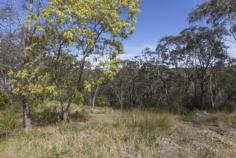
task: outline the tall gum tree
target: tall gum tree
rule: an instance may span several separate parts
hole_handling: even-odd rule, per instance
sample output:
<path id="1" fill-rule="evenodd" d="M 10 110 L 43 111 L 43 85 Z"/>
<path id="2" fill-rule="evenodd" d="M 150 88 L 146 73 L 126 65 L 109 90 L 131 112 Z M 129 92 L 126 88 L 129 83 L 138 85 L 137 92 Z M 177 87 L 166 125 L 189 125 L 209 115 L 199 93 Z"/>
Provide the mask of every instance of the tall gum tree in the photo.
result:
<path id="1" fill-rule="evenodd" d="M 120 61 L 118 57 L 116 55 L 118 54 L 111 54 L 109 58 L 107 60 L 103 58 L 99 62 L 94 68 L 89 68 L 91 69 L 85 79 L 83 85 L 84 83 L 84 92 L 86 95 L 88 99 L 90 105 L 93 109 L 95 106 L 96 100 L 98 95 L 101 90 L 101 88 L 111 80 L 113 80 L 114 76 L 118 73 Z"/>
<path id="2" fill-rule="evenodd" d="M 211 97 L 216 98 L 212 91 L 212 87 L 208 88 L 211 83 L 211 78 L 213 74 L 212 70 L 218 65 L 224 64 L 228 56 L 226 47 L 223 40 L 223 36 L 225 35 L 225 31 L 220 28 L 215 29 L 211 29 L 206 27 L 191 27 L 184 30 L 177 36 L 169 36 L 162 39 L 158 45 L 156 52 L 162 57 L 164 63 L 168 63 L 169 66 L 174 67 L 177 69 L 185 70 L 182 76 L 184 83 L 183 89 L 184 94 L 190 94 L 190 98 L 194 100 L 190 102 L 192 102 L 194 107 L 203 108 L 207 106 L 208 95 L 206 94 L 210 93 Z M 211 102 L 211 106 L 214 108 L 215 101 L 212 98 Z M 190 88 L 192 90 L 193 94 L 189 93 Z"/>
<path id="3" fill-rule="evenodd" d="M 200 4 L 189 14 L 189 22 L 192 23 L 202 20 L 205 20 L 207 24 L 211 24 L 214 27 L 224 26 L 228 31 L 231 36 L 233 37 L 235 43 L 236 41 L 236 1 L 234 0 L 209 0 L 211 1 L 207 1 Z"/>
<path id="4" fill-rule="evenodd" d="M 13 70 L 9 71 L 8 75 L 10 76 L 11 80 L 11 84 L 14 85 L 13 93 L 21 97 L 23 112 L 23 127 L 27 133 L 32 128 L 32 123 L 30 109 L 30 103 L 36 99 L 38 95 L 42 95 L 47 94 L 47 92 L 53 91 L 53 87 L 48 86 L 45 84 L 48 79 L 48 74 L 43 71 L 42 67 L 43 67 L 42 63 L 41 52 L 40 48 L 41 44 L 37 30 L 37 16 L 40 16 L 41 0 L 26 0 L 26 8 L 27 14 L 26 19 L 24 22 L 18 14 L 19 23 L 22 31 L 23 55 L 22 67 L 17 70 Z"/>

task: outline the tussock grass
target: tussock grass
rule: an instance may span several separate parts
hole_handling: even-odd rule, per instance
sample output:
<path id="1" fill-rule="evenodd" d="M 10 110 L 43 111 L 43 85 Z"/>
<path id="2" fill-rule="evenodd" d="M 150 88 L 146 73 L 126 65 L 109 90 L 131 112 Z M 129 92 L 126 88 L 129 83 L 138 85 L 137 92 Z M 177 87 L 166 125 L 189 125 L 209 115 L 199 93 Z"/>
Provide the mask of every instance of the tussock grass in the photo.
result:
<path id="1" fill-rule="evenodd" d="M 11 130 L 17 127 L 18 123 L 16 119 L 16 116 L 14 112 L 12 111 L 6 111 L 2 113 L 1 112 L 0 121 L 0 126 L 2 129 L 3 130 Z"/>
<path id="2" fill-rule="evenodd" d="M 179 117 L 167 112 L 158 112 L 139 110 L 121 111 L 108 108 L 97 108 L 93 110 L 89 107 L 83 107 L 73 106 L 71 114 L 71 120 L 67 123 L 60 122 L 52 123 L 48 126 L 36 126 L 29 134 L 22 131 L 15 132 L 0 141 L 0 157 L 7 158 L 42 158 L 79 158 L 77 157 L 86 158 L 140 158 L 191 157 L 202 157 L 210 155 L 214 152 L 214 157 L 231 157 L 235 154 L 233 146 L 234 144 L 233 140 L 229 142 L 223 139 L 223 136 L 219 135 L 213 131 L 184 124 Z M 213 152 L 210 147 L 214 141 L 221 142 L 225 148 L 220 148 Z M 55 111 L 48 107 L 37 112 L 41 113 L 49 108 L 50 110 L 45 115 Z M 206 120 L 214 123 L 215 117 Z M 230 114 L 230 120 L 233 121 L 234 113 Z M 196 149 L 200 151 L 201 155 L 197 155 Z M 220 117 L 220 114 L 214 114 Z M 190 141 L 184 141 L 185 139 Z"/>
<path id="3" fill-rule="evenodd" d="M 232 128 L 236 128 L 236 111 L 232 111 L 234 112 L 228 113 L 223 112 L 209 113 L 205 116 L 201 117 L 197 117 L 196 115 L 192 115 L 190 119 L 189 117 L 189 121 L 192 121 L 199 124 L 204 125 L 211 125 L 220 127 L 224 128 L 228 127 Z"/>
<path id="4" fill-rule="evenodd" d="M 136 130 L 137 134 L 138 135 L 139 135 L 141 139 L 141 141 L 144 141 L 144 145 L 145 144 L 149 146 L 158 146 L 158 138 L 163 134 L 170 134 L 171 131 L 174 127 L 176 123 L 176 118 L 174 115 L 167 113 L 161 113 L 146 111 L 137 110 L 133 110 L 133 111 L 127 113 L 126 119 L 124 121 L 124 125 L 130 130 L 135 133 Z"/>
<path id="5" fill-rule="evenodd" d="M 98 108 L 96 113 L 90 113 L 91 117 L 86 122 L 72 121 L 66 124 L 64 123 L 59 123 L 49 126 L 43 126 L 35 128 L 28 134 L 20 132 L 0 142 L 0 150 L 2 157 L 24 158 L 30 155 L 33 157 L 44 157 L 48 158 L 59 157 L 81 157 L 86 158 L 95 157 L 108 158 L 112 157 L 116 158 L 123 157 L 137 157 L 138 155 L 142 157 L 156 157 L 158 154 L 158 139 L 162 132 L 164 134 L 168 131 L 170 131 L 174 124 L 174 117 L 168 114 L 162 114 L 146 112 L 142 112 L 138 110 L 123 113 L 119 111 L 114 111 L 110 109 L 105 109 L 106 113 L 104 115 L 104 108 L 102 114 Z"/>
<path id="6" fill-rule="evenodd" d="M 127 113 L 128 117 L 126 121 L 128 126 L 135 127 L 139 128 L 142 132 L 142 130 L 153 131 L 169 131 L 174 125 L 176 121 L 176 116 L 175 116 L 172 114 L 163 112 L 161 113 L 147 111 L 135 110 Z"/>

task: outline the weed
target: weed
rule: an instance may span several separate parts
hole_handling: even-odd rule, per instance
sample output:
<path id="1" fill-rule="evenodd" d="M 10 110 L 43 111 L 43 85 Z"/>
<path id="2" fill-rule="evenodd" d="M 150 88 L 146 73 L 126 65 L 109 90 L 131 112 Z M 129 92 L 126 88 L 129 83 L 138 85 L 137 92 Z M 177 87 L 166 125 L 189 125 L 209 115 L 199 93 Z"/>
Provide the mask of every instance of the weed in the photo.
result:
<path id="1" fill-rule="evenodd" d="M 17 127 L 17 122 L 15 113 L 11 111 L 5 111 L 2 115 L 0 119 L 0 127 L 4 129 L 2 130 L 11 130 Z"/>

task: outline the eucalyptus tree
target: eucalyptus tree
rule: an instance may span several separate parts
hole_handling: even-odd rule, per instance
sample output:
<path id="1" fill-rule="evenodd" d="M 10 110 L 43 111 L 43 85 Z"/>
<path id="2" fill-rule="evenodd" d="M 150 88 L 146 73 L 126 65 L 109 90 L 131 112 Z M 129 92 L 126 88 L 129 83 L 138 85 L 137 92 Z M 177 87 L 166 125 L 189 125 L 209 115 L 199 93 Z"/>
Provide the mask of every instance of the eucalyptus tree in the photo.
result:
<path id="1" fill-rule="evenodd" d="M 41 14 L 41 10 L 43 6 L 41 0 L 27 0 L 22 3 L 25 9 L 24 12 L 25 12 L 24 17 L 21 17 L 21 13 L 16 10 L 18 8 L 14 2 L 14 11 L 17 15 L 18 25 L 20 30 L 21 44 L 22 49 L 20 53 L 22 54 L 22 58 L 21 65 L 18 69 L 11 69 L 8 74 L 10 77 L 10 81 L 13 88 L 12 90 L 15 95 L 20 96 L 22 102 L 23 108 L 23 125 L 26 131 L 29 131 L 32 127 L 31 113 L 30 108 L 34 101 L 40 96 L 46 95 L 53 92 L 54 87 L 46 84 L 50 78 L 48 74 L 44 70 L 44 66 L 43 62 L 45 58 L 43 58 L 44 54 L 42 48 L 44 42 L 39 34 L 38 28 L 39 24 L 38 21 L 42 20 Z"/>
<path id="2" fill-rule="evenodd" d="M 15 69 L 19 68 L 21 64 L 22 54 L 22 48 L 20 36 L 21 30 L 20 32 L 19 27 L 17 22 L 17 18 L 12 4 L 7 2 L 0 5 L 0 79 L 1 77 L 0 86 L 0 91 L 5 93 L 9 95 L 10 91 L 9 77 L 7 73 L 10 69 Z"/>
<path id="3" fill-rule="evenodd" d="M 53 92 L 51 97 L 56 99 L 59 102 L 61 111 L 60 116 L 61 120 L 63 120 L 68 117 L 68 115 L 67 110 L 68 112 L 71 105 L 71 103 L 75 100 L 67 100 L 72 96 L 73 96 L 76 91 L 77 93 L 77 83 L 76 79 L 80 76 L 78 76 L 79 62 L 75 56 L 66 52 L 61 52 L 59 59 L 57 59 L 53 56 L 47 56 L 47 58 L 43 63 L 46 68 L 44 71 L 48 73 L 50 77 L 49 76 L 49 81 L 47 82 L 48 86 L 52 86 L 54 91 Z"/>
<path id="4" fill-rule="evenodd" d="M 131 61 L 127 60 L 128 61 L 121 61 L 119 65 L 119 70 L 117 74 L 116 74 L 114 78 L 109 84 L 109 90 L 110 88 L 112 93 L 109 92 L 110 96 L 111 94 L 110 98 L 114 98 L 114 102 L 118 104 L 122 110 L 125 103 L 125 95 L 126 95 L 125 91 L 127 88 L 127 79 L 130 74 L 134 74 L 128 69 L 128 66 L 127 66 L 129 62 L 131 63 Z M 130 73 L 128 73 L 129 71 Z"/>
<path id="5" fill-rule="evenodd" d="M 171 69 L 167 63 L 164 63 L 160 55 L 154 51 L 149 50 L 151 49 L 146 49 L 143 53 L 143 55 L 138 59 L 140 67 L 139 74 L 140 81 L 150 81 L 148 82 L 144 82 L 142 87 L 143 87 L 142 93 L 141 95 L 143 100 L 143 104 L 146 106 L 162 106 L 166 108 L 170 105 L 170 101 L 171 101 L 170 97 L 171 93 L 171 87 L 172 89 L 175 85 L 174 81 L 172 80 L 176 79 L 171 70 Z"/>
<path id="6" fill-rule="evenodd" d="M 90 70 L 88 71 L 84 81 L 84 90 L 83 90 L 87 97 L 89 101 L 89 103 L 92 107 L 93 109 L 95 106 L 96 100 L 99 93 L 105 86 L 110 80 L 112 80 L 117 73 L 118 72 L 118 68 L 120 61 L 117 57 L 117 56 L 112 54 L 107 58 L 109 59 L 104 59 L 104 57 L 103 56 L 101 60 L 94 68 L 90 68 Z"/>
<path id="7" fill-rule="evenodd" d="M 11 76 L 12 83 L 15 87 L 13 88 L 13 92 L 16 92 L 17 95 L 21 96 L 22 103 L 23 107 L 23 125 L 26 131 L 30 130 L 32 127 L 32 123 L 30 115 L 30 110 L 29 99 L 30 89 L 34 89 L 32 86 L 34 85 L 30 83 L 32 81 L 26 80 L 30 82 L 26 82 L 25 78 L 29 73 L 30 75 L 29 71 L 32 71 L 32 61 L 30 57 L 32 51 L 33 45 L 33 41 L 32 36 L 33 38 L 34 31 L 33 27 L 34 27 L 33 21 L 34 9 L 34 2 L 33 0 L 29 0 L 28 2 L 27 0 L 27 14 L 26 19 L 25 21 L 21 20 L 19 20 L 19 23 L 20 29 L 22 33 L 22 39 L 21 37 L 22 43 L 22 51 L 23 57 L 21 62 L 23 66 L 19 69 L 15 70 L 14 69 L 9 72 L 10 78 Z M 18 13 L 18 19 L 21 19 L 21 18 Z"/>
<path id="8" fill-rule="evenodd" d="M 212 25 L 214 27 L 224 26 L 229 32 L 231 34 L 235 41 L 236 43 L 236 1 L 234 0 L 211 0 L 204 2 L 196 7 L 190 14 L 189 16 L 189 20 L 191 23 L 205 19 L 207 23 Z"/>
<path id="9" fill-rule="evenodd" d="M 125 105 L 127 108 L 136 106 L 137 105 L 140 103 L 141 98 L 139 95 L 139 93 L 141 89 L 139 89 L 139 84 L 143 84 L 137 81 L 139 81 L 139 65 L 137 61 L 127 60 L 123 61 L 121 61 L 118 72 L 115 76 L 113 80 L 111 82 L 110 87 L 120 107 L 120 108 L 124 108 Z"/>
<path id="10" fill-rule="evenodd" d="M 172 36 L 163 38 L 157 48 L 157 52 L 163 57 L 164 61 L 169 63 L 171 67 L 172 66 L 184 71 L 182 75 L 184 83 L 184 94 L 188 94 L 191 95 L 186 98 L 192 98 L 191 102 L 193 106 L 198 107 L 203 107 L 208 104 L 207 95 L 209 93 L 214 96 L 213 91 L 209 92 L 209 84 L 211 76 L 213 72 L 212 71 L 216 65 L 223 64 L 227 58 L 227 54 L 226 47 L 222 38 L 225 34 L 224 29 L 219 28 L 211 30 L 211 29 L 204 27 L 192 27 L 182 31 L 179 36 Z M 211 104 L 214 108 L 214 100 L 211 100 Z"/>

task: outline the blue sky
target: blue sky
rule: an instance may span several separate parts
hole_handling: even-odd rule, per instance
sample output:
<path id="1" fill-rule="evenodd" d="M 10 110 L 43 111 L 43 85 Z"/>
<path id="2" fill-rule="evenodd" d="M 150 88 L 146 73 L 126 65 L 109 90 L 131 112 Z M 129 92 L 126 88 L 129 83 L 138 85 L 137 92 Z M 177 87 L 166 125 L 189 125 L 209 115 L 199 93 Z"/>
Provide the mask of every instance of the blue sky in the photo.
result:
<path id="1" fill-rule="evenodd" d="M 124 41 L 125 54 L 122 55 L 122 58 L 131 58 L 137 55 L 141 54 L 142 50 L 148 48 L 155 49 L 158 42 L 162 37 L 169 35 L 175 35 L 179 33 L 183 29 L 189 26 L 187 19 L 188 15 L 191 11 L 197 4 L 207 0 L 142 0 L 141 4 L 141 8 L 142 12 L 138 16 L 138 22 L 136 25 L 136 30 L 132 36 L 127 40 Z M 236 45 L 231 44 L 230 53 L 234 56 L 236 56 Z M 22 0 L 16 0 L 18 6 L 20 6 Z M 8 1 L 6 0 L 0 0 L 0 1 Z"/>
<path id="2" fill-rule="evenodd" d="M 136 25 L 136 31 L 129 39 L 124 42 L 125 50 L 126 53 L 121 56 L 124 58 L 129 58 L 141 53 L 140 52 L 144 49 L 148 47 L 154 49 L 159 41 L 162 37 L 169 35 L 175 35 L 179 33 L 184 28 L 188 27 L 187 17 L 189 12 L 196 6 L 196 4 L 201 2 L 204 0 L 142 0 L 141 7 L 142 13 L 138 15 L 138 22 Z"/>

